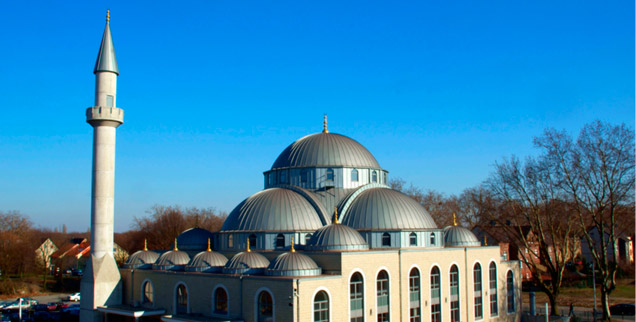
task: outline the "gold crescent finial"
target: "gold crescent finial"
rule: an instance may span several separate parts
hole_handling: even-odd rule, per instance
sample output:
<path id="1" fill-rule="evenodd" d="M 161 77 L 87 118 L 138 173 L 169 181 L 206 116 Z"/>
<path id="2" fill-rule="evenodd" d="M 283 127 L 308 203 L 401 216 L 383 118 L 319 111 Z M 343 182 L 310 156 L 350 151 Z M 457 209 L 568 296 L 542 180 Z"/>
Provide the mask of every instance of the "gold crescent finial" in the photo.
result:
<path id="1" fill-rule="evenodd" d="M 337 207 L 334 207 L 335 211 L 334 209 L 335 214 L 334 217 L 334 222 L 335 224 L 339 224 L 338 214 L 338 210 Z"/>
<path id="2" fill-rule="evenodd" d="M 144 239 L 144 251 L 148 251 L 147 244 L 147 239 Z"/>
<path id="3" fill-rule="evenodd" d="M 484 246 L 488 246 L 486 235 L 485 234 L 483 239 L 484 241 Z"/>
<path id="4" fill-rule="evenodd" d="M 178 251 L 177 242 L 177 238 L 175 238 L 174 241 L 174 251 Z"/>
<path id="5" fill-rule="evenodd" d="M 210 238 L 208 238 L 207 252 L 211 252 L 211 245 Z"/>
<path id="6" fill-rule="evenodd" d="M 323 133 L 329 133 L 328 129 L 327 128 L 327 114 L 324 114 L 323 131 Z"/>
<path id="7" fill-rule="evenodd" d="M 295 252 L 294 243 L 294 239 L 295 238 L 291 237 L 291 252 Z"/>
<path id="8" fill-rule="evenodd" d="M 249 236 L 247 239 L 247 243 L 246 252 L 251 252 L 250 245 Z"/>
<path id="9" fill-rule="evenodd" d="M 107 10 L 106 21 L 109 22 L 110 18 L 109 14 L 109 10 Z"/>
<path id="10" fill-rule="evenodd" d="M 456 214 L 457 213 L 453 212 L 453 226 L 457 226 Z"/>

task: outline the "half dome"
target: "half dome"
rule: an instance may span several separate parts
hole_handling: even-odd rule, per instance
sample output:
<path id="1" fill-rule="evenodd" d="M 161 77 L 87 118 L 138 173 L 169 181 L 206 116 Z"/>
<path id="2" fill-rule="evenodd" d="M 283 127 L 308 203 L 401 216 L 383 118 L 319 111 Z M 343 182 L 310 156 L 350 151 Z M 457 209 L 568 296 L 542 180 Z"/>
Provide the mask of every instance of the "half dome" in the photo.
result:
<path id="1" fill-rule="evenodd" d="M 272 166 L 272 170 L 282 168 L 321 167 L 340 167 L 363 168 L 370 168 L 379 169 L 380 166 L 375 158 L 366 148 L 356 141 L 348 137 L 339 134 L 322 132 L 306 136 L 294 142 L 285 149 L 278 157 Z"/>
<path id="2" fill-rule="evenodd" d="M 141 269 L 151 269 L 153 264 L 156 262 L 159 257 L 159 254 L 153 251 L 145 250 L 139 250 L 131 255 L 127 260 L 125 264 L 124 263 L 124 268 Z"/>
<path id="3" fill-rule="evenodd" d="M 223 255 L 217 252 L 211 251 L 203 251 L 194 256 L 190 262 L 185 266 L 185 271 L 200 272 L 220 272 L 225 265 L 229 260 Z"/>
<path id="4" fill-rule="evenodd" d="M 178 271 L 183 270 L 185 266 L 189 263 L 190 259 L 189 255 L 183 251 L 175 250 L 171 250 L 161 255 L 155 264 L 152 266 L 154 270 L 173 270 Z"/>
<path id="5" fill-rule="evenodd" d="M 299 194 L 291 190 L 282 188 L 271 188 L 259 192 L 246 199 L 242 202 L 232 211 L 223 224 L 222 231 L 313 231 L 323 226 L 321 218 L 309 201 Z"/>
<path id="6" fill-rule="evenodd" d="M 247 252 L 241 252 L 232 257 L 226 264 L 222 270 L 223 274 L 256 274 L 263 273 L 264 269 L 268 267 L 270 263 L 264 256 L 258 253 L 246 251 Z"/>
<path id="7" fill-rule="evenodd" d="M 315 262 L 315 261 L 308 256 L 294 251 L 290 252 L 284 253 L 275 258 L 269 265 L 265 272 L 266 275 L 271 276 L 313 276 L 320 275 L 322 271 Z"/>
<path id="8" fill-rule="evenodd" d="M 201 251 L 207 249 L 208 243 L 208 239 L 213 240 L 213 234 L 209 231 L 205 229 L 199 228 L 190 228 L 181 233 L 177 238 L 178 245 L 180 250 L 187 251 Z"/>
<path id="9" fill-rule="evenodd" d="M 430 215 L 418 202 L 406 195 L 393 189 L 385 188 L 371 188 L 363 191 L 353 200 L 343 216 L 342 223 L 358 230 L 412 230 L 433 229 L 437 227 L 434 221 Z"/>
<path id="10" fill-rule="evenodd" d="M 481 243 L 475 235 L 469 230 L 463 227 L 459 226 L 448 226 L 444 228 L 444 239 L 446 247 L 468 247 L 481 246 Z"/>
<path id="11" fill-rule="evenodd" d="M 364 250 L 368 249 L 368 245 L 364 238 L 355 230 L 345 225 L 337 223 L 334 223 L 319 229 L 315 232 L 305 246 L 304 250 L 311 251 L 347 251 Z"/>

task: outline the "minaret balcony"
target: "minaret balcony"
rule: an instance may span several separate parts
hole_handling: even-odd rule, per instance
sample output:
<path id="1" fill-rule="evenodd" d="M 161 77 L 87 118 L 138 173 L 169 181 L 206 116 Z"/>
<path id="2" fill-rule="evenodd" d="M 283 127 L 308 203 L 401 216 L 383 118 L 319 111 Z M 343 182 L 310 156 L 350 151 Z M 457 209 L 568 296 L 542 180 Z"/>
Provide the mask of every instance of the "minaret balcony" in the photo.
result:
<path id="1" fill-rule="evenodd" d="M 111 107 L 93 106 L 86 109 L 87 122 L 92 125 L 96 125 L 93 123 L 108 125 L 110 123 L 116 127 L 123 123 L 124 113 L 123 109 L 115 107 Z"/>

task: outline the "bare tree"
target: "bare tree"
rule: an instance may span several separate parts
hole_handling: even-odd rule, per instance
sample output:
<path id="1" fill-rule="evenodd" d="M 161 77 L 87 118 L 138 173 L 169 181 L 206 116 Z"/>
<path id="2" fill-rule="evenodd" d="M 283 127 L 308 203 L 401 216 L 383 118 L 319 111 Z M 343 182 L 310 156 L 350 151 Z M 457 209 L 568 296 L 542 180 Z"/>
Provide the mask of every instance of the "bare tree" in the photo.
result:
<path id="1" fill-rule="evenodd" d="M 147 239 L 149 248 L 160 249 L 169 249 L 173 247 L 174 240 L 180 233 L 189 228 L 197 227 L 213 231 L 218 231 L 222 226 L 227 214 L 223 213 L 219 213 L 213 208 L 200 209 L 198 208 L 182 208 L 179 206 L 163 206 L 155 205 L 148 211 L 149 217 L 136 218 L 132 228 L 141 232 L 139 235 L 134 234 L 128 237 L 138 238 L 132 243 L 140 249 L 143 244 L 143 238 Z"/>
<path id="2" fill-rule="evenodd" d="M 490 188 L 500 203 L 497 211 L 491 213 L 491 220 L 497 220 L 505 232 L 514 241 L 521 244 L 528 252 L 520 252 L 521 259 L 531 270 L 533 274 L 533 281 L 547 296 L 550 302 L 552 315 L 558 315 L 559 297 L 566 263 L 573 260 L 578 242 L 578 234 L 575 216 L 568 216 L 568 204 L 563 201 L 555 183 L 556 176 L 544 160 L 536 160 L 529 158 L 523 163 L 514 157 L 496 164 L 495 172 L 488 181 Z M 514 225 L 509 225 L 503 222 L 511 221 Z M 544 273 L 549 275 L 549 279 L 544 279 Z"/>
<path id="3" fill-rule="evenodd" d="M 31 237 L 32 227 L 32 222 L 25 216 L 16 211 L 10 211 L 6 212 L 0 212 L 0 269 L 3 273 L 23 274 L 33 261 L 35 254 L 32 250 L 34 249 Z M 27 252 L 23 251 L 26 249 L 30 250 Z"/>
<path id="4" fill-rule="evenodd" d="M 543 149 L 552 166 L 560 175 L 559 186 L 567 195 L 569 200 L 574 203 L 575 209 L 584 239 L 588 243 L 596 267 L 599 271 L 603 319 L 611 319 L 609 308 L 609 296 L 616 286 L 615 280 L 617 265 L 612 255 L 618 253 L 616 249 L 617 225 L 617 216 L 620 209 L 625 207 L 633 209 L 634 201 L 635 164 L 634 131 L 623 124 L 617 126 L 597 121 L 583 127 L 576 142 L 567 134 L 551 129 L 545 131 L 543 136 L 535 139 L 535 145 Z M 590 233 L 591 228 L 595 228 L 600 238 L 593 238 Z"/>

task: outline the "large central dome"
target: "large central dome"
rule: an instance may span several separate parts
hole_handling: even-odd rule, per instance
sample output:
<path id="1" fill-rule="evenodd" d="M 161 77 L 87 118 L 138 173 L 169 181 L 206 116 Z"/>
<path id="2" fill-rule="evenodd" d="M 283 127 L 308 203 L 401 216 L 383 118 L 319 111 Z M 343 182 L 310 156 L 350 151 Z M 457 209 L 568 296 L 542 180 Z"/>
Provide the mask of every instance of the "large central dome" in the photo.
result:
<path id="1" fill-rule="evenodd" d="M 322 132 L 306 136 L 296 141 L 290 145 L 281 153 L 272 166 L 272 170 L 282 168 L 323 167 L 340 167 L 363 168 L 370 168 L 379 169 L 380 167 L 376 159 L 366 148 L 356 141 L 343 135 Z"/>

